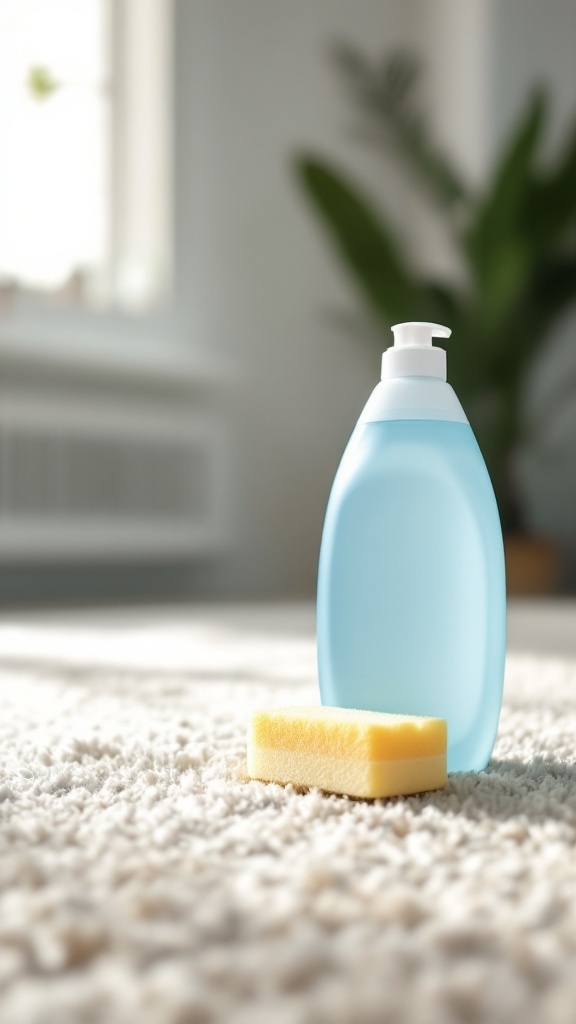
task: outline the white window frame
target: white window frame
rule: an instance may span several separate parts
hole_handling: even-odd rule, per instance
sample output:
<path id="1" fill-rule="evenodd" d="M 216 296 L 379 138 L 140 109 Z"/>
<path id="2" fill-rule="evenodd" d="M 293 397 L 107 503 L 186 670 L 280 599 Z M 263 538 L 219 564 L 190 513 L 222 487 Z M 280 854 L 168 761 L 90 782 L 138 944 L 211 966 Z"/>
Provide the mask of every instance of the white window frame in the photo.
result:
<path id="1" fill-rule="evenodd" d="M 173 251 L 176 243 L 173 192 L 176 158 L 173 131 L 176 100 L 173 87 L 176 52 L 174 29 L 176 0 L 110 0 L 115 44 L 112 53 L 113 122 L 112 151 L 117 155 L 122 149 L 125 155 L 124 165 L 113 165 L 112 207 L 128 203 L 127 214 L 121 231 L 116 232 L 113 242 L 116 254 L 129 254 L 156 245 L 161 257 L 162 296 L 154 306 L 145 312 L 128 312 L 116 305 L 100 310 L 78 305 L 60 306 L 50 296 L 24 290 L 19 294 L 12 310 L 0 312 L 0 362 L 31 364 L 35 366 L 68 364 L 89 370 L 92 365 L 127 374 L 138 359 L 139 372 L 147 375 L 174 367 L 174 374 L 181 375 L 186 365 L 195 377 L 195 357 L 189 340 L 180 336 L 173 283 Z M 146 104 L 153 104 L 162 155 L 148 171 L 146 187 L 165 189 L 166 203 L 163 215 L 151 211 L 152 223 L 143 231 L 139 224 L 130 185 L 131 176 L 146 157 L 138 127 L 130 123 L 133 117 L 140 118 Z M 128 31 L 138 31 L 142 45 L 131 60 L 125 61 L 125 38 Z M 144 22 L 154 26 L 154 39 L 141 29 Z M 214 374 L 202 359 L 200 376 Z M 149 19 L 142 18 L 144 4 L 149 10 Z M 157 61 L 154 72 L 149 71 L 153 60 Z M 124 139 L 122 148 L 117 145 L 117 139 Z M 144 75 L 146 86 L 138 81 Z"/>

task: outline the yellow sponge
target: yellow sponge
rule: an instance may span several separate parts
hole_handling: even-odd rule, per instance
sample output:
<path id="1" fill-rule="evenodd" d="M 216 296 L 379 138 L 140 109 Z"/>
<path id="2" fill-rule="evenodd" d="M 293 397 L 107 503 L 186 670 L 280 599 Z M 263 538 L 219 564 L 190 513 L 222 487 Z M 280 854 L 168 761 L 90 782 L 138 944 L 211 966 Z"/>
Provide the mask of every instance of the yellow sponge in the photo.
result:
<path id="1" fill-rule="evenodd" d="M 447 725 L 444 719 L 411 716 L 319 706 L 259 710 L 252 716 L 248 737 L 248 774 L 255 779 L 315 787 L 340 794 L 368 798 L 410 794 L 444 787 L 446 780 Z"/>

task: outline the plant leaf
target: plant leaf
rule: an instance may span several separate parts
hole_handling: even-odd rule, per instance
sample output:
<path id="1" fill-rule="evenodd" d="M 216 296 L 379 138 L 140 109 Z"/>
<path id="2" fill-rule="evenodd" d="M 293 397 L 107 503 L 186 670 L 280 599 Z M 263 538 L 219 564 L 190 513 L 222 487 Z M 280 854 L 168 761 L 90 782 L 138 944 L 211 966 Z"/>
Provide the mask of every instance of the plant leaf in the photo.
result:
<path id="1" fill-rule="evenodd" d="M 393 232 L 366 196 L 340 173 L 321 160 L 306 156 L 297 160 L 296 169 L 301 185 L 320 218 L 338 254 L 347 266 L 373 310 L 390 325 L 398 321 L 423 315 L 420 311 L 425 304 L 422 291 L 403 258 Z"/>
<path id="2" fill-rule="evenodd" d="M 446 208 L 451 208 L 469 198 L 468 189 L 449 159 L 436 145 L 430 137 L 418 100 L 417 91 L 421 76 L 421 65 L 413 55 L 399 51 L 393 53 L 382 62 L 374 64 L 354 47 L 341 43 L 333 48 L 334 60 L 344 77 L 351 93 L 370 129 L 370 137 L 392 144 L 407 166 L 420 178 L 436 201 Z"/>
<path id="3" fill-rule="evenodd" d="M 527 207 L 524 214 L 524 221 L 526 236 L 529 242 L 536 251 L 541 252 L 575 228 L 576 218 L 576 123 L 567 136 L 563 151 L 554 170 L 534 176 L 527 199 Z"/>
<path id="4" fill-rule="evenodd" d="M 504 153 L 495 172 L 493 183 L 483 203 L 479 204 L 475 217 L 465 236 L 465 247 L 471 262 L 482 284 L 487 285 L 498 276 L 493 266 L 504 246 L 510 247 L 511 240 L 519 234 L 520 222 L 520 212 L 526 209 L 526 198 L 533 181 L 533 161 L 544 123 L 546 108 L 546 95 L 543 90 L 537 90 L 530 99 L 526 112 Z"/>
<path id="5" fill-rule="evenodd" d="M 541 264 L 533 278 L 529 293 L 512 313 L 505 329 L 506 336 L 501 338 L 493 371 L 503 380 L 511 381 L 520 377 L 531 357 L 554 322 L 576 299 L 576 254 L 570 253 L 551 258 Z"/>

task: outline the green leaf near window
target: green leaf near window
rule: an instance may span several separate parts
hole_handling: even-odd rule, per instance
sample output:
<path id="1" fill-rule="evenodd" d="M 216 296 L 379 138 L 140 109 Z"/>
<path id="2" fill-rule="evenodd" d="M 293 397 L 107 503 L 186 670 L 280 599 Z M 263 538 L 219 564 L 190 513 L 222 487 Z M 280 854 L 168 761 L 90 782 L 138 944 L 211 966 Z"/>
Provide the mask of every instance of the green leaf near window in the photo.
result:
<path id="1" fill-rule="evenodd" d="M 59 84 L 49 69 L 43 66 L 36 66 L 30 68 L 27 82 L 28 88 L 34 97 L 40 100 L 44 100 L 52 96 L 59 89 Z"/>

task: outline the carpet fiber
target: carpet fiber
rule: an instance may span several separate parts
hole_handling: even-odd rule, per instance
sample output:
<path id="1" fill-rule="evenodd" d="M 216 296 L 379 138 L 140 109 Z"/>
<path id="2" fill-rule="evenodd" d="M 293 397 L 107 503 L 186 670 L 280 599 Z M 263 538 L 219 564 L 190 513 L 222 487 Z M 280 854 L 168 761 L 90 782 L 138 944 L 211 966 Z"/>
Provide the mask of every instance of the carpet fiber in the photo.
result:
<path id="1" fill-rule="evenodd" d="M 199 625 L 187 658 L 162 661 L 161 645 L 140 668 L 105 649 L 98 658 L 16 655 L 9 636 L 4 646 L 0 728 L 0 1019 L 3 1024 L 196 1024 L 224 1021 L 234 1024 L 412 1024 L 574 1022 L 576 1001 L 576 662 L 523 657 L 509 659 L 505 703 L 495 758 L 487 774 L 452 776 L 445 792 L 373 804 L 244 780 L 246 716 L 258 704 L 314 701 L 314 644 L 304 637 L 262 635 L 229 625 L 218 630 Z"/>

